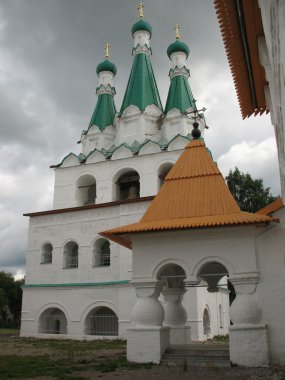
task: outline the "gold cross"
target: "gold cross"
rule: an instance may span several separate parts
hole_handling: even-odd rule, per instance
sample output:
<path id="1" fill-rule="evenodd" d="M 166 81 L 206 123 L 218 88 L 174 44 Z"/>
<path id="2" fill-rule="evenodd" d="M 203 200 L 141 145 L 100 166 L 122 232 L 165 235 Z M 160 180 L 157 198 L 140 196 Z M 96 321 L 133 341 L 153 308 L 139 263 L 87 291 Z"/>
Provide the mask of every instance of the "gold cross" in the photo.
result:
<path id="1" fill-rule="evenodd" d="M 105 58 L 108 59 L 110 58 L 110 51 L 109 49 L 111 46 L 108 42 L 106 43 L 104 49 L 105 47 Z"/>
<path id="2" fill-rule="evenodd" d="M 144 16 L 144 13 L 143 8 L 146 6 L 141 2 L 140 1 L 139 6 L 137 9 L 139 9 L 140 12 L 139 17 L 141 20 Z"/>
<path id="3" fill-rule="evenodd" d="M 174 28 L 174 29 L 176 33 L 176 40 L 180 39 L 180 25 L 178 24 L 176 24 Z"/>

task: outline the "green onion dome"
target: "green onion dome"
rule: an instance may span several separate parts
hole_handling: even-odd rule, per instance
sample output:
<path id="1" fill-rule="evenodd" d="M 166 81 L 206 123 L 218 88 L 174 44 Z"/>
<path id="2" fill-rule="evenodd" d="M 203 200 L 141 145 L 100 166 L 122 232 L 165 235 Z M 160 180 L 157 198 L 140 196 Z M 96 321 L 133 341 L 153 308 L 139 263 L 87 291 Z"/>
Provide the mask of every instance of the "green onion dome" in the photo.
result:
<path id="1" fill-rule="evenodd" d="M 98 76 L 100 72 L 105 71 L 109 71 L 116 75 L 117 71 L 116 65 L 112 63 L 112 62 L 107 59 L 106 59 L 98 65 L 96 71 L 96 72 Z"/>
<path id="2" fill-rule="evenodd" d="M 190 51 L 188 46 L 186 44 L 179 40 L 176 40 L 175 42 L 170 45 L 169 46 L 167 50 L 167 54 L 170 59 L 172 53 L 177 52 L 184 52 L 188 59 L 189 53 Z"/>
<path id="3" fill-rule="evenodd" d="M 144 30 L 148 32 L 149 32 L 150 36 L 152 35 L 152 26 L 147 22 L 142 19 L 141 19 L 138 21 L 133 25 L 131 31 L 133 36 L 135 32 L 140 30 Z"/>

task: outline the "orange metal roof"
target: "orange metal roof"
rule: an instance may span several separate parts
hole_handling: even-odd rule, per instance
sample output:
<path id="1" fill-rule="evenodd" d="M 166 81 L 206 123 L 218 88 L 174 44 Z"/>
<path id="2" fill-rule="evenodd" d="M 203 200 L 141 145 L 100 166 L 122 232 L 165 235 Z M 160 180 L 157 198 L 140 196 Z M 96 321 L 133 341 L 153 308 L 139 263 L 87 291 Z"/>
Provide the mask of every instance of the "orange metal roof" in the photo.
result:
<path id="1" fill-rule="evenodd" d="M 279 198 L 277 199 L 257 212 L 259 214 L 265 215 L 269 215 L 277 211 L 283 207 L 285 207 L 284 206 L 283 202 L 281 198 Z"/>
<path id="2" fill-rule="evenodd" d="M 238 2 L 235 0 L 214 0 L 215 7 L 228 60 L 233 78 L 240 107 L 243 118 L 248 117 L 253 114 L 257 115 L 258 113 L 262 114 L 264 111 L 269 112 L 266 105 L 264 88 L 266 81 L 264 68 L 260 64 L 258 48 L 258 38 L 264 34 L 260 10 L 258 4 L 258 0 L 241 0 Z"/>
<path id="3" fill-rule="evenodd" d="M 253 214 L 240 211 L 238 206 L 225 183 L 221 173 L 207 150 L 203 141 L 199 140 L 192 140 L 185 149 L 183 153 L 180 157 L 167 176 L 162 187 L 139 222 L 103 232 L 100 234 L 113 240 L 129 248 L 131 247 L 131 239 L 130 234 L 143 232 L 173 230 L 236 225 L 243 225 L 265 223 L 269 222 L 273 219 L 265 215 Z"/>

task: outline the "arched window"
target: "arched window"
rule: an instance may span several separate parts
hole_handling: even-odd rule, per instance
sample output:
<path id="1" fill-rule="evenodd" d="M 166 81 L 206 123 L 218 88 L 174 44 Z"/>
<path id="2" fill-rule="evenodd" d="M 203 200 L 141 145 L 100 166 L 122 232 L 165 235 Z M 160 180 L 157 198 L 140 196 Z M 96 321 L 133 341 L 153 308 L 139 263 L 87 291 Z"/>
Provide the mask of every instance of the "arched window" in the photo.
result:
<path id="1" fill-rule="evenodd" d="M 53 249 L 52 245 L 53 244 L 47 243 L 42 246 L 41 259 L 41 264 L 45 264 L 52 263 L 52 253 Z"/>
<path id="2" fill-rule="evenodd" d="M 171 169 L 172 169 L 173 165 L 172 163 L 166 163 L 162 165 L 161 165 L 158 171 L 158 191 L 161 188 L 167 175 Z"/>
<path id="3" fill-rule="evenodd" d="M 64 245 L 64 263 L 63 268 L 65 269 L 74 268 L 78 268 L 78 247 L 77 243 L 71 241 Z"/>
<path id="4" fill-rule="evenodd" d="M 86 318 L 85 325 L 85 330 L 87 335 L 108 336 L 118 336 L 118 317 L 110 308 L 106 307 L 101 307 L 91 310 Z"/>
<path id="5" fill-rule="evenodd" d="M 93 255 L 93 266 L 97 267 L 104 266 L 110 266 L 110 242 L 106 239 L 99 239 L 95 242 L 94 246 Z"/>
<path id="6" fill-rule="evenodd" d="M 209 312 L 207 308 L 204 309 L 203 318 L 203 332 L 205 336 L 209 336 L 211 333 L 210 317 Z"/>
<path id="7" fill-rule="evenodd" d="M 91 175 L 84 175 L 77 180 L 76 189 L 76 205 L 79 206 L 91 205 L 96 203 L 96 182 L 95 178 Z"/>
<path id="8" fill-rule="evenodd" d="M 117 200 L 122 200 L 135 199 L 140 197 L 140 179 L 139 174 L 135 171 L 128 171 L 123 174 L 118 178 L 117 185 Z"/>
<path id="9" fill-rule="evenodd" d="M 67 334 L 67 320 L 65 315 L 60 309 L 56 308 L 49 308 L 42 313 L 39 320 L 39 333 L 46 334 Z"/>

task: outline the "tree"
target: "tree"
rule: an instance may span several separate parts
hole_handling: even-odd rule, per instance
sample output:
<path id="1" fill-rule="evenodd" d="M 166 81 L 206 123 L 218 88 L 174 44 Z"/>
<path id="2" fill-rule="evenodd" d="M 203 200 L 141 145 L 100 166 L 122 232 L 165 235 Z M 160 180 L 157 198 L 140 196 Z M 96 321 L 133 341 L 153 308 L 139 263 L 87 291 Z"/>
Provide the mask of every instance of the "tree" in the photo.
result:
<path id="1" fill-rule="evenodd" d="M 6 317 L 6 309 L 8 305 L 8 299 L 4 291 L 0 287 L 0 321 L 2 317 L 2 319 L 5 319 Z"/>
<path id="2" fill-rule="evenodd" d="M 253 179 L 249 173 L 245 173 L 241 172 L 236 166 L 234 171 L 230 170 L 229 175 L 225 178 L 229 189 L 239 206 L 242 211 L 250 212 L 253 213 L 259 210 L 275 200 L 277 198 L 272 195 L 270 191 L 270 187 L 264 188 L 263 179 Z"/>
<path id="3" fill-rule="evenodd" d="M 0 287 L 2 303 L 6 302 L 6 306 L 8 306 L 10 310 L 13 315 L 14 320 L 17 321 L 20 319 L 21 311 L 22 295 L 22 291 L 21 287 L 24 283 L 24 280 L 15 280 L 12 274 L 0 270 Z"/>

